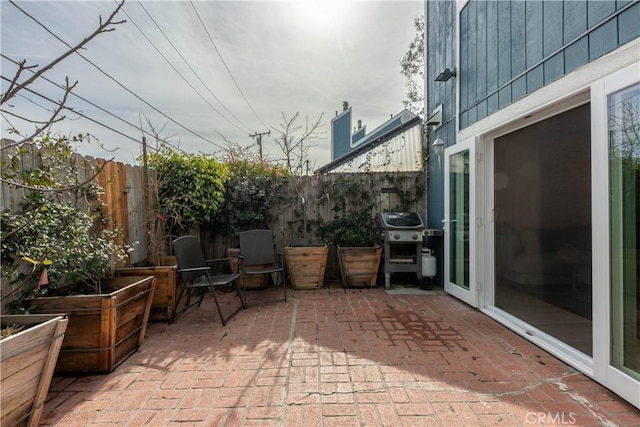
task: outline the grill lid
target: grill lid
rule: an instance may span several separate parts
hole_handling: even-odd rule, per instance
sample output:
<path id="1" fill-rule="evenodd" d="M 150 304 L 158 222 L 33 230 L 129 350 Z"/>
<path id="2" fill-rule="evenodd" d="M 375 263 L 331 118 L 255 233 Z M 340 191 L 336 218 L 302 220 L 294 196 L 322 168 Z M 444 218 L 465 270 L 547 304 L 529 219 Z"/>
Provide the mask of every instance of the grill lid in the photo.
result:
<path id="1" fill-rule="evenodd" d="M 416 212 L 379 212 L 377 218 L 379 227 L 384 228 L 407 228 L 414 229 L 423 227 L 423 223 L 420 215 Z"/>

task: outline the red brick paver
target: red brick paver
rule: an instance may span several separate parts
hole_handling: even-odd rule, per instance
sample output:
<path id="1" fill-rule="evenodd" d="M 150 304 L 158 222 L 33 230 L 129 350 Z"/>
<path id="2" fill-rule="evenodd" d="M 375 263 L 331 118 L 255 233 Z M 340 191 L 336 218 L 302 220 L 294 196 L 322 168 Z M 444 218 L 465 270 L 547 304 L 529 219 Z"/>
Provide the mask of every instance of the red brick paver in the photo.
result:
<path id="1" fill-rule="evenodd" d="M 518 426 L 541 425 L 621 426 L 640 425 L 640 411 L 577 371 L 475 310 L 447 295 L 389 295 L 381 288 L 350 290 L 328 285 L 321 290 L 291 291 L 288 303 L 279 302 L 243 310 L 223 328 L 208 296 L 201 307 L 194 307 L 172 325 L 157 323 L 148 326 L 146 340 L 141 348 L 111 374 L 72 378 L 54 378 L 40 425 L 77 426 L 423 426 Z"/>

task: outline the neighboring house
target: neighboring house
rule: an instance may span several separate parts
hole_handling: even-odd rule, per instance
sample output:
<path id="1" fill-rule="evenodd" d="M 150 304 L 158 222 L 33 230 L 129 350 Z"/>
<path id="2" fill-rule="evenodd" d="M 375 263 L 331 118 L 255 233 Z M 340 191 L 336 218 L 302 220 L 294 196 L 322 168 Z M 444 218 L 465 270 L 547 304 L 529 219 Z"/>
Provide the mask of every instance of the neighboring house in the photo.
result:
<path id="1" fill-rule="evenodd" d="M 439 275 L 446 291 L 503 324 L 605 386 L 640 408 L 640 3 L 636 1 L 429 1 L 424 3 L 426 29 L 425 102 L 429 155 L 427 190 L 427 228 L 445 228 L 442 248 L 438 251 Z M 447 148 L 439 157 L 433 145 L 437 138 Z"/>
<path id="2" fill-rule="evenodd" d="M 318 169 L 318 173 L 379 172 L 420 172 L 424 170 L 423 154 L 422 121 L 418 116 L 405 109 L 369 133 L 366 133 L 366 126 L 362 126 L 358 120 L 358 127 L 351 133 L 351 108 L 345 101 L 343 112 L 336 116 L 331 122 L 332 148 L 332 162 Z"/>

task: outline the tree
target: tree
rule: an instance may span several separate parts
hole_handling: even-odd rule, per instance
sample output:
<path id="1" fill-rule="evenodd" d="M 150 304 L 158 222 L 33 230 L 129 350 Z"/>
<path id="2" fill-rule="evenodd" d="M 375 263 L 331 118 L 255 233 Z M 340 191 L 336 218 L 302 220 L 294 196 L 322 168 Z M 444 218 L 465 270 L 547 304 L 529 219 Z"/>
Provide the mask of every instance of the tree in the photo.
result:
<path id="1" fill-rule="evenodd" d="M 64 110 L 74 111 L 66 103 L 68 96 L 79 82 L 70 83 L 68 77 L 64 81 L 62 100 L 58 102 L 51 116 L 45 120 L 37 120 L 25 117 L 11 110 L 9 101 L 23 92 L 30 90 L 29 86 L 55 66 L 74 53 L 82 49 L 93 39 L 103 33 L 110 32 L 116 30 L 112 26 L 126 22 L 113 20 L 124 4 L 122 0 L 104 22 L 100 16 L 99 27 L 75 46 L 68 45 L 69 49 L 61 55 L 42 67 L 38 65 L 27 65 L 26 60 L 22 60 L 18 62 L 13 61 L 18 67 L 12 79 L 2 77 L 9 82 L 8 88 L 0 97 L 0 111 L 5 114 L 36 124 L 35 130 L 26 136 L 21 135 L 19 129 L 11 128 L 12 133 L 22 137 L 18 141 L 0 146 L 0 150 L 5 150 L 28 143 L 51 150 L 52 141 L 55 141 L 55 148 L 51 157 L 52 163 L 56 163 L 57 168 L 53 168 L 49 165 L 40 170 L 31 171 L 28 179 L 22 178 L 23 183 L 11 179 L 16 177 L 14 165 L 10 164 L 3 165 L 0 177 L 0 182 L 13 186 L 46 193 L 67 192 L 89 184 L 105 166 L 107 162 L 88 180 L 82 183 L 68 182 L 68 177 L 72 174 L 60 166 L 67 164 L 72 155 L 71 144 L 84 141 L 90 138 L 89 134 L 67 137 L 52 136 L 51 131 L 52 125 L 66 118 L 60 113 Z M 9 2 L 29 17 L 32 17 L 18 6 L 14 1 Z M 26 71 L 33 73 L 29 77 L 23 78 Z"/>
<path id="2" fill-rule="evenodd" d="M 415 17 L 414 24 L 416 31 L 415 37 L 411 42 L 407 51 L 400 62 L 401 68 L 401 73 L 406 79 L 405 84 L 407 88 L 407 98 L 403 103 L 406 108 L 424 118 L 424 66 L 425 62 L 424 53 L 425 46 L 424 42 L 425 36 L 425 27 L 424 16 Z"/>
<path id="3" fill-rule="evenodd" d="M 99 289 L 100 279 L 113 263 L 124 260 L 127 248 L 117 245 L 115 233 L 104 229 L 103 217 L 98 199 L 100 188 L 93 181 L 108 161 L 95 170 L 89 178 L 80 179 L 72 145 L 87 140 L 89 135 L 66 136 L 56 135 L 52 132 L 52 126 L 64 119 L 63 110 L 74 111 L 65 104 L 68 96 L 77 85 L 66 78 L 62 97 L 51 115 L 43 121 L 27 117 L 15 111 L 10 101 L 29 89 L 34 82 L 66 58 L 82 49 L 96 36 L 114 30 L 113 26 L 125 21 L 113 21 L 125 1 L 120 1 L 105 22 L 100 19 L 97 29 L 74 46 L 68 45 L 67 51 L 44 66 L 30 65 L 24 60 L 18 62 L 1 55 L 18 66 L 12 78 L 2 78 L 9 83 L 6 90 L 0 97 L 0 106 L 3 117 L 12 116 L 35 125 L 35 129 L 24 136 L 12 126 L 11 132 L 21 138 L 16 142 L 3 144 L 0 150 L 9 153 L 16 152 L 0 165 L 0 181 L 3 185 L 27 190 L 21 211 L 16 213 L 6 210 L 2 212 L 0 240 L 3 277 L 7 277 L 11 283 L 18 282 L 19 287 L 4 295 L 12 297 L 19 291 L 25 296 L 45 290 L 39 287 L 45 284 L 40 273 L 46 265 L 51 273 L 52 285 L 62 286 L 79 281 Z M 34 148 L 42 155 L 42 162 L 33 162 L 30 170 L 19 167 L 22 156 L 30 157 Z M 15 2 L 11 1 L 12 5 L 34 19 Z M 60 201 L 69 195 L 73 196 L 72 203 Z M 88 208 L 79 207 L 81 200 L 87 201 Z M 26 143 L 30 144 L 29 149 L 16 148 Z"/>
<path id="4" fill-rule="evenodd" d="M 323 125 L 321 122 L 324 114 L 321 114 L 315 122 L 310 123 L 307 116 L 304 127 L 295 124 L 299 116 L 299 111 L 289 119 L 282 113 L 284 122 L 280 124 L 280 128 L 273 128 L 275 132 L 279 135 L 275 140 L 284 155 L 284 159 L 288 170 L 291 175 L 308 175 L 309 168 L 308 159 L 308 151 L 311 146 L 307 142 L 318 138 L 324 133 L 321 129 Z"/>
<path id="5" fill-rule="evenodd" d="M 110 32 L 116 30 L 112 26 L 126 22 L 124 20 L 118 21 L 113 20 L 124 4 L 124 0 L 121 0 L 107 19 L 103 22 L 101 16 L 98 28 L 76 45 L 72 46 L 68 45 L 69 49 L 61 55 L 42 67 L 35 65 L 27 65 L 26 60 L 23 60 L 16 63 L 18 67 L 12 79 L 6 79 L 9 83 L 9 87 L 0 97 L 0 104 L 2 107 L 2 113 L 14 116 L 27 121 L 38 124 L 34 132 L 13 144 L 1 148 L 5 149 L 28 142 L 32 142 L 34 138 L 51 128 L 51 125 L 65 119 L 60 114 L 64 108 L 73 111 L 65 105 L 69 93 L 74 89 L 78 82 L 70 84 L 67 77 L 64 89 L 64 93 L 62 101 L 58 102 L 58 106 L 48 120 L 38 121 L 23 117 L 11 111 L 6 109 L 8 102 L 20 93 L 28 90 L 29 86 L 48 71 L 68 57 L 82 49 L 94 38 L 103 33 Z M 27 16 L 32 17 L 14 2 L 10 1 L 11 4 L 23 12 Z M 23 79 L 23 75 L 27 71 L 33 73 L 28 77 Z M 19 134 L 18 129 L 13 129 L 14 133 Z"/>
<path id="6" fill-rule="evenodd" d="M 275 141 L 281 149 L 285 156 L 286 166 L 292 178 L 291 184 L 297 196 L 296 210 L 299 206 L 301 213 L 299 216 L 301 220 L 302 234 L 304 239 L 304 243 L 308 245 L 308 219 L 309 211 L 312 210 L 310 203 L 314 202 L 305 193 L 305 186 L 303 183 L 303 176 L 309 175 L 309 168 L 308 152 L 310 145 L 305 143 L 311 140 L 316 139 L 324 132 L 321 131 L 323 114 L 321 114 L 316 121 L 310 124 L 307 116 L 304 127 L 295 124 L 300 112 L 298 112 L 289 119 L 282 113 L 284 122 L 280 124 L 280 129 L 273 129 L 280 135 Z"/>

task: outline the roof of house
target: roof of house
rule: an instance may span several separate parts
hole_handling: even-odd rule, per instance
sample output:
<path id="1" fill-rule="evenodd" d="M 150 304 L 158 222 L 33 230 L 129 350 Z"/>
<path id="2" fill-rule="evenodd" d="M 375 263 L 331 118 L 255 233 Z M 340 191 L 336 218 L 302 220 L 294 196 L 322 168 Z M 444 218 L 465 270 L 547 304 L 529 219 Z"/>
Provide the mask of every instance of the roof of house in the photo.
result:
<path id="1" fill-rule="evenodd" d="M 357 146 L 347 153 L 316 170 L 316 173 L 327 173 L 332 170 L 367 152 L 399 135 L 422 122 L 419 116 L 409 112 L 408 109 L 393 117 L 360 140 Z M 390 129 L 388 127 L 392 122 L 396 120 L 404 114 L 406 119 L 406 113 L 409 113 L 411 116 L 408 121 Z"/>

